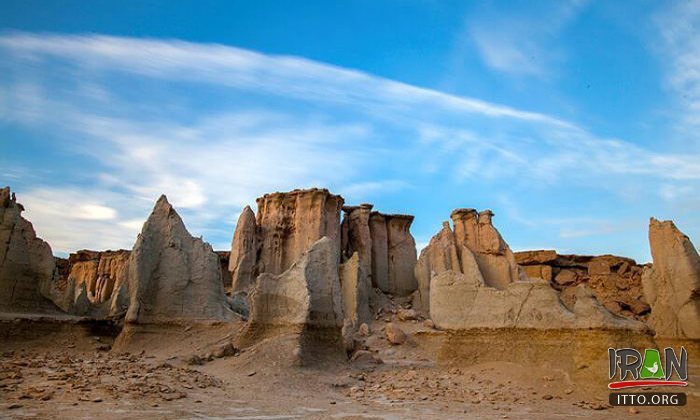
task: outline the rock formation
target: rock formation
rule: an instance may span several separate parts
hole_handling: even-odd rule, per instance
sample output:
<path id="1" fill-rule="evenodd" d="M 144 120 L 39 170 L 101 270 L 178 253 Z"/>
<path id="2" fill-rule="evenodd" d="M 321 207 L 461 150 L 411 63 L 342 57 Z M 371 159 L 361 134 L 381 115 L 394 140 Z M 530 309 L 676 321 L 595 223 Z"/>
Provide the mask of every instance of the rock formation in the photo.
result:
<path id="1" fill-rule="evenodd" d="M 340 257 L 340 213 L 343 203 L 343 197 L 331 194 L 327 189 L 294 190 L 290 192 L 266 194 L 256 200 L 258 209 L 256 220 L 258 239 L 259 258 L 257 262 L 259 273 L 279 274 L 285 271 L 318 240 L 325 236 L 330 240 L 337 262 Z M 238 259 L 239 255 L 232 255 L 232 259 Z"/>
<path id="2" fill-rule="evenodd" d="M 109 315 L 114 316 L 124 313 L 128 304 L 127 280 L 130 251 L 125 250 L 111 251 L 100 251 L 81 250 L 71 254 L 58 272 L 57 280 L 49 287 L 42 289 L 43 293 L 65 312 L 76 315 L 90 315 L 96 317 L 100 317 Z"/>
<path id="3" fill-rule="evenodd" d="M 161 196 L 138 237 L 130 256 L 129 263 L 128 286 L 130 300 L 126 321 L 130 323 L 162 323 L 175 320 L 221 320 L 230 318 L 232 314 L 226 303 L 221 277 L 221 270 L 218 256 L 209 245 L 200 238 L 193 238 L 186 229 L 184 224 L 165 196 Z"/>
<path id="4" fill-rule="evenodd" d="M 485 285 L 501 289 L 507 288 L 509 284 L 515 281 L 525 279 L 525 274 L 516 262 L 513 253 L 492 224 L 493 213 L 489 210 L 478 213 L 473 209 L 455 209 L 451 215 L 454 226 L 454 232 L 450 228 L 449 222 L 444 222 L 442 230 L 432 238 L 428 246 L 423 249 L 415 267 L 415 274 L 418 284 L 418 290 L 415 301 L 416 306 L 426 312 L 429 312 L 431 279 L 444 271 L 451 270 L 458 274 L 478 270 L 484 281 Z M 472 260 L 476 261 L 476 267 L 471 265 Z"/>
<path id="5" fill-rule="evenodd" d="M 345 258 L 351 258 L 357 251 L 359 260 L 362 270 L 372 283 L 372 237 L 369 224 L 370 216 L 373 204 L 362 204 L 358 206 L 344 206 L 343 210 L 345 214 L 341 226 L 341 248 Z"/>
<path id="6" fill-rule="evenodd" d="M 700 339 L 700 256 L 688 237 L 678 230 L 673 221 L 661 221 L 651 218 L 649 225 L 649 240 L 654 266 L 645 270 L 642 280 L 645 297 L 651 306 L 651 314 L 648 321 L 649 325 L 655 330 L 657 337 L 669 338 Z"/>
<path id="7" fill-rule="evenodd" d="M 341 265 L 339 270 L 342 295 L 343 310 L 344 318 L 350 320 L 352 327 L 356 329 L 363 323 L 368 323 L 371 321 L 370 306 L 370 294 L 372 290 L 369 278 L 365 273 L 365 269 L 360 263 L 359 253 L 355 252 L 351 258 Z"/>
<path id="8" fill-rule="evenodd" d="M 0 308 L 5 311 L 14 312 L 33 312 L 52 311 L 56 308 L 40 294 L 40 289 L 51 283 L 55 275 L 55 262 L 49 244 L 37 237 L 31 223 L 22 217 L 21 213 L 25 208 L 17 202 L 15 196 L 8 186 L 0 190 Z"/>
<path id="9" fill-rule="evenodd" d="M 313 244 L 307 252 L 303 253 L 299 260 L 284 272 L 278 275 L 267 273 L 260 274 L 250 296 L 250 324 L 264 330 L 265 326 L 294 327 L 340 330 L 343 324 L 343 313 L 335 240 L 330 238 L 324 237 Z"/>
<path id="10" fill-rule="evenodd" d="M 478 213 L 473 209 L 456 209 L 451 213 L 458 253 L 461 253 L 462 246 L 466 246 L 473 252 L 487 285 L 501 289 L 506 288 L 510 283 L 524 278 L 524 274 L 516 263 L 514 255 L 499 233 L 492 224 L 493 211 L 487 210 Z"/>
<path id="11" fill-rule="evenodd" d="M 231 247 L 231 256 L 228 269 L 232 277 L 232 290 L 235 292 L 248 290 L 254 281 L 257 275 L 256 270 L 257 244 L 256 234 L 257 236 L 255 215 L 250 207 L 246 206 L 239 217 L 234 234 Z"/>
<path id="12" fill-rule="evenodd" d="M 540 251 L 527 251 L 515 253 L 516 260 L 523 268 L 527 276 L 531 278 L 537 278 L 547 281 L 557 290 L 561 292 L 561 299 L 568 308 L 572 309 L 575 303 L 577 286 L 581 284 L 587 285 L 595 295 L 596 299 L 611 312 L 618 315 L 641 320 L 645 320 L 649 313 L 650 308 L 643 296 L 641 281 L 642 273 L 644 266 L 639 265 L 632 259 L 610 255 L 594 256 L 559 255 L 553 250 L 544 250 Z"/>
<path id="13" fill-rule="evenodd" d="M 371 210 L 373 206 L 369 204 L 363 204 L 359 206 L 344 206 L 345 215 L 342 226 L 342 246 L 344 258 L 349 258 L 355 251 L 359 253 L 360 263 L 364 271 L 369 276 L 371 285 L 386 293 L 402 296 L 408 295 L 417 289 L 417 285 L 413 272 L 416 259 L 415 241 L 410 232 L 413 216 L 396 214 L 385 214 Z"/>
<path id="14" fill-rule="evenodd" d="M 640 331 L 645 331 L 646 327 L 643 323 L 615 316 L 599 304 L 585 286 L 579 286 L 578 294 L 579 298 L 573 311 L 569 311 L 559 300 L 558 293 L 544 281 L 518 281 L 510 284 L 504 289 L 497 289 L 486 285 L 482 278 L 448 270 L 433 277 L 430 288 L 430 313 L 433 321 L 438 328 L 453 330 L 465 330 L 481 328 L 573 329 L 622 329 Z"/>

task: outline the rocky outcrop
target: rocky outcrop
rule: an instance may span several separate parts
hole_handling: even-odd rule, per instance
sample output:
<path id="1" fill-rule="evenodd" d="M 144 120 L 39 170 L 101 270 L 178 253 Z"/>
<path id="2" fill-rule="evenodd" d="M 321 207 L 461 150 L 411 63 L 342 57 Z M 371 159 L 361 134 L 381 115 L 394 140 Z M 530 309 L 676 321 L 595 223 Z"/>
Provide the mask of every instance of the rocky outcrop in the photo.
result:
<path id="1" fill-rule="evenodd" d="M 31 223 L 22 217 L 23 206 L 16 201 L 15 195 L 11 192 L 9 186 L 0 190 L 0 310 L 12 312 L 37 312 L 54 311 L 55 307 L 41 295 L 40 289 L 52 283 L 55 275 L 55 262 L 49 244 L 37 237 Z"/>
<path id="2" fill-rule="evenodd" d="M 89 315 L 96 317 L 123 315 L 128 305 L 127 278 L 130 251 L 125 250 L 109 251 L 101 251 L 81 250 L 69 255 L 69 257 L 58 271 L 58 279 L 49 287 L 43 289 L 44 294 L 65 312 L 76 315 Z"/>
<path id="3" fill-rule="evenodd" d="M 343 324 L 343 310 L 334 239 L 324 237 L 316 242 L 287 270 L 279 275 L 264 273 L 259 276 L 250 296 L 250 325 L 263 330 L 266 326 L 285 327 L 297 327 L 339 330 Z"/>
<path id="4" fill-rule="evenodd" d="M 515 256 L 492 223 L 492 218 L 494 214 L 490 209 L 478 213 L 473 209 L 456 209 L 451 214 L 458 253 L 460 253 L 463 246 L 467 247 L 474 254 L 485 281 L 486 285 L 501 289 L 505 288 L 514 281 L 524 279 L 524 275 L 515 260 Z"/>
<path id="5" fill-rule="evenodd" d="M 700 256 L 688 237 L 678 230 L 673 221 L 661 221 L 651 218 L 649 225 L 649 240 L 653 262 L 653 266 L 644 271 L 642 282 L 645 296 L 652 308 L 648 323 L 655 330 L 657 337 L 691 339 L 700 339 Z"/>
<path id="6" fill-rule="evenodd" d="M 221 270 L 218 256 L 207 243 L 200 238 L 192 238 L 182 221 L 165 196 L 161 196 L 138 237 L 130 256 L 128 277 L 129 303 L 126 321 L 130 323 L 164 323 L 176 320 L 221 320 L 231 318 L 232 313 L 227 305 L 221 280 Z"/>
<path id="7" fill-rule="evenodd" d="M 423 249 L 415 267 L 415 275 L 418 285 L 418 290 L 413 303 L 424 312 L 429 312 L 431 279 L 437 275 L 448 270 L 459 273 L 479 272 L 485 285 L 499 289 L 506 289 L 510 283 L 526 278 L 516 261 L 513 253 L 492 224 L 493 213 L 489 210 L 478 213 L 473 209 L 456 209 L 450 214 L 454 225 L 454 232 L 450 227 L 449 222 L 443 222 L 442 230 L 432 238 L 428 246 Z M 476 267 L 471 263 L 476 261 Z"/>
<path id="8" fill-rule="evenodd" d="M 515 253 L 516 261 L 522 266 L 528 278 L 537 278 L 547 281 L 557 290 L 561 292 L 561 299 L 568 308 L 572 309 L 576 301 L 576 290 L 578 285 L 585 284 L 592 292 L 598 301 L 614 314 L 640 320 L 645 320 L 649 314 L 650 308 L 643 295 L 641 279 L 644 266 L 638 264 L 632 259 L 610 255 L 595 256 L 559 255 L 553 250 L 542 250 L 540 251 L 527 251 Z"/>
<path id="9" fill-rule="evenodd" d="M 373 206 L 369 204 L 363 204 L 359 206 L 344 206 L 345 215 L 342 226 L 342 246 L 344 259 L 350 258 L 354 252 L 358 252 L 362 268 L 369 276 L 371 285 L 386 293 L 405 297 L 415 291 L 417 285 L 413 271 L 416 261 L 415 241 L 410 232 L 413 216 L 397 214 L 385 214 L 371 210 Z"/>
<path id="10" fill-rule="evenodd" d="M 369 222 L 373 204 L 362 204 L 358 206 L 344 206 L 343 210 L 345 214 L 341 226 L 341 248 L 343 252 L 343 256 L 347 259 L 352 257 L 354 253 L 358 253 L 359 263 L 363 271 L 370 281 L 370 285 L 372 281 L 372 248 L 373 242 Z"/>
<path id="11" fill-rule="evenodd" d="M 433 321 L 438 328 L 453 330 L 464 330 L 484 328 L 569 329 L 617 329 L 645 331 L 646 327 L 643 323 L 615 316 L 601 306 L 584 286 L 579 286 L 578 294 L 579 298 L 573 311 L 567 310 L 559 300 L 558 293 L 544 281 L 519 281 L 511 283 L 504 289 L 497 289 L 486 285 L 481 278 L 448 270 L 439 274 L 432 279 L 430 290 L 430 313 Z"/>
<path id="12" fill-rule="evenodd" d="M 229 270 L 230 262 L 230 251 L 215 251 L 219 259 L 221 270 L 221 276 L 222 284 L 226 292 L 230 292 L 232 285 L 232 276 Z"/>
<path id="13" fill-rule="evenodd" d="M 337 262 L 340 257 L 340 213 L 343 203 L 343 197 L 331 194 L 327 189 L 296 190 L 286 193 L 278 193 L 267 194 L 256 200 L 258 210 L 256 220 L 258 239 L 259 258 L 256 262 L 259 273 L 280 274 L 285 271 L 320 238 L 327 237 L 330 241 Z M 238 254 L 231 257 L 238 258 Z"/>
<path id="14" fill-rule="evenodd" d="M 231 255 L 227 272 L 230 272 L 232 277 L 232 290 L 235 292 L 249 290 L 257 275 L 256 271 L 257 243 L 257 229 L 255 215 L 250 207 L 246 205 L 238 220 L 231 246 Z"/>
<path id="15" fill-rule="evenodd" d="M 372 290 L 369 279 L 360 263 L 359 253 L 355 252 L 351 258 L 341 265 L 339 270 L 341 287 L 344 318 L 350 320 L 350 324 L 355 330 L 363 323 L 368 323 L 371 321 L 370 306 L 370 294 Z"/>

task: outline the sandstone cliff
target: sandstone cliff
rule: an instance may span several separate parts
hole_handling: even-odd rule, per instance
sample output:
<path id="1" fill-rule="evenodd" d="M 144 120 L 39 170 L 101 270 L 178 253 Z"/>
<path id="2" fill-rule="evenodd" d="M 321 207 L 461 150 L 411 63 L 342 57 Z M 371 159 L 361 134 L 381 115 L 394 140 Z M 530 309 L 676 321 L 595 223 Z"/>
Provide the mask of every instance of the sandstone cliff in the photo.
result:
<path id="1" fill-rule="evenodd" d="M 651 306 L 651 314 L 648 321 L 658 337 L 700 339 L 700 256 L 688 237 L 678 230 L 673 221 L 661 221 L 651 218 L 649 225 L 649 239 L 654 265 L 645 271 L 642 278 L 644 293 Z"/>
<path id="2" fill-rule="evenodd" d="M 193 238 L 186 229 L 184 224 L 165 196 L 161 196 L 138 237 L 130 256 L 128 277 L 129 303 L 126 321 L 132 323 L 158 323 L 176 320 L 216 320 L 231 319 L 232 313 L 226 302 L 222 283 L 219 258 L 209 245 L 200 238 Z"/>
<path id="3" fill-rule="evenodd" d="M 113 316 L 123 315 L 128 305 L 127 278 L 130 251 L 125 250 L 111 251 L 99 251 L 81 250 L 71 254 L 68 259 L 61 263 L 57 279 L 51 286 L 43 289 L 43 293 L 65 312 L 76 315 L 90 315 L 94 317 Z"/>
<path id="4" fill-rule="evenodd" d="M 561 292 L 561 299 L 568 308 L 572 309 L 575 303 L 577 286 L 581 284 L 587 285 L 591 289 L 597 300 L 613 313 L 619 315 L 640 320 L 645 320 L 649 314 L 650 308 L 643 295 L 641 279 L 644 266 L 639 265 L 632 259 L 610 255 L 595 256 L 559 255 L 553 250 L 542 250 L 538 251 L 525 251 L 515 253 L 516 260 L 523 268 L 528 277 L 541 279 L 547 281 L 557 290 Z"/>
<path id="5" fill-rule="evenodd" d="M 36 312 L 55 311 L 55 307 L 41 295 L 40 289 L 52 283 L 55 275 L 55 262 L 49 244 L 37 237 L 31 223 L 22 217 L 23 206 L 16 201 L 15 195 L 11 192 L 9 186 L 0 190 L 0 309 L 9 312 Z"/>

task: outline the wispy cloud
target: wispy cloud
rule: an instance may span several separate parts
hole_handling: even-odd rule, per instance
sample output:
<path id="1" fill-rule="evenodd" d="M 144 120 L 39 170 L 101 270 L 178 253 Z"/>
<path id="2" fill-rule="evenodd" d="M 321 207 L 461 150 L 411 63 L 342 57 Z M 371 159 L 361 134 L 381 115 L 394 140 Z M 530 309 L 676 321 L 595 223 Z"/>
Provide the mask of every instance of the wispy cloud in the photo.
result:
<path id="1" fill-rule="evenodd" d="M 55 182 L 52 195 L 44 188 L 25 188 L 22 200 L 40 208 L 30 210 L 39 231 L 61 252 L 83 247 L 131 246 L 123 238 L 133 238 L 157 195 L 167 193 L 193 231 L 224 247 L 232 232 L 230 222 L 245 204 L 251 204 L 260 193 L 298 187 L 329 186 L 353 199 L 416 187 L 422 177 L 437 177 L 436 183 L 462 187 L 477 180 L 493 188 L 511 184 L 564 185 L 597 185 L 615 190 L 618 184 L 648 182 L 661 195 L 660 184 L 678 188 L 700 181 L 700 155 L 659 153 L 625 140 L 599 137 L 573 122 L 554 116 L 432 90 L 296 57 L 268 55 L 232 47 L 167 40 L 125 38 L 94 35 L 72 36 L 45 34 L 11 33 L 0 37 L 0 122 L 40 132 L 49 143 L 60 142 L 63 156 L 75 156 L 78 164 L 62 166 L 63 184 Z M 67 208 L 77 202 L 89 206 L 71 216 L 71 224 L 46 208 Z M 81 200 L 81 194 L 89 198 L 100 197 L 100 201 Z M 89 177 L 81 165 L 91 164 Z M 415 194 L 431 194 L 417 189 Z"/>
<path id="2" fill-rule="evenodd" d="M 662 12 L 655 19 L 660 35 L 661 44 L 656 47 L 666 70 L 668 86 L 676 93 L 677 103 L 680 109 L 679 128 L 686 141 L 693 141 L 700 150 L 700 137 L 697 133 L 700 129 L 700 29 L 700 1 L 692 0 L 688 1 L 677 2 L 671 7 L 664 7 Z"/>
<path id="3" fill-rule="evenodd" d="M 479 15 L 479 19 L 469 18 L 465 23 L 465 31 L 461 36 L 468 36 L 476 48 L 485 64 L 492 69 L 507 74 L 543 77 L 551 75 L 553 69 L 564 54 L 557 43 L 559 32 L 575 18 L 588 1 L 582 0 L 565 0 L 557 2 L 547 2 L 544 7 L 533 6 L 524 11 L 503 14 L 487 11 Z M 460 44 L 465 45 L 464 40 Z"/>

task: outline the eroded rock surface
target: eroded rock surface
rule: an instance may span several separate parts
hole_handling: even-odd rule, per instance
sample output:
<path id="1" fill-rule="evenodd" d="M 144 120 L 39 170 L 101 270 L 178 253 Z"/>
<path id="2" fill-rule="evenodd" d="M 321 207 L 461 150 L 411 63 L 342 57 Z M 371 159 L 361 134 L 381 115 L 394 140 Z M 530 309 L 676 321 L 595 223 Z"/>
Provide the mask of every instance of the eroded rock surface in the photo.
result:
<path id="1" fill-rule="evenodd" d="M 15 195 L 11 192 L 9 186 L 0 190 L 0 307 L 3 311 L 34 312 L 52 311 L 56 308 L 40 294 L 40 289 L 52 283 L 55 275 L 55 262 L 49 244 L 37 237 L 31 223 L 22 217 L 23 206 L 16 201 Z"/>
<path id="2" fill-rule="evenodd" d="M 455 231 L 450 228 L 449 222 L 444 222 L 441 231 L 432 238 L 428 246 L 423 249 L 415 267 L 415 274 L 418 284 L 418 290 L 415 301 L 416 306 L 425 312 L 429 312 L 431 279 L 437 275 L 448 270 L 458 273 L 478 273 L 483 279 L 485 285 L 504 290 L 512 282 L 525 279 L 525 274 L 515 261 L 515 256 L 496 229 L 492 224 L 493 213 L 489 210 L 478 213 L 473 209 L 455 209 L 451 215 Z"/>
<path id="3" fill-rule="evenodd" d="M 286 270 L 319 239 L 326 237 L 330 240 L 336 260 L 340 259 L 340 213 L 343 203 L 343 197 L 331 194 L 327 189 L 296 190 L 286 193 L 278 193 L 267 194 L 257 199 L 258 210 L 256 220 L 258 234 L 259 258 L 257 262 L 259 273 L 280 274 Z M 231 257 L 238 258 L 238 254 Z"/>
<path id="4" fill-rule="evenodd" d="M 334 239 L 324 237 L 315 243 L 287 270 L 279 275 L 264 273 L 259 276 L 250 296 L 250 323 L 259 326 L 305 327 L 340 330 L 343 325 L 343 313 L 340 282 L 339 280 Z"/>
<path id="5" fill-rule="evenodd" d="M 177 320 L 221 320 L 231 318 L 232 314 L 226 303 L 221 277 L 219 258 L 208 243 L 199 238 L 192 238 L 182 221 L 165 196 L 161 196 L 138 237 L 130 256 L 129 265 L 129 305 L 126 320 L 131 323 L 156 323 Z"/>
<path id="6" fill-rule="evenodd" d="M 44 294 L 65 312 L 76 315 L 90 315 L 95 317 L 123 315 L 128 305 L 127 281 L 128 277 L 128 266 L 130 251 L 126 250 L 108 251 L 101 251 L 81 250 L 70 255 L 60 270 L 56 281 L 52 283 L 50 287 L 43 289 Z"/>
<path id="7" fill-rule="evenodd" d="M 370 306 L 370 299 L 371 285 L 362 265 L 360 263 L 359 253 L 355 252 L 351 258 L 341 265 L 339 269 L 342 294 L 343 311 L 345 319 L 350 320 L 352 327 L 356 329 L 363 323 L 368 323 L 371 321 Z"/>
<path id="8" fill-rule="evenodd" d="M 248 290 L 254 282 L 256 276 L 257 240 L 257 229 L 255 215 L 250 207 L 246 206 L 240 216 L 237 223 L 232 242 L 228 270 L 231 274 L 232 278 L 232 290 L 235 292 Z"/>
<path id="9" fill-rule="evenodd" d="M 576 299 L 576 289 L 578 285 L 583 284 L 587 285 L 595 295 L 596 299 L 612 313 L 634 319 L 645 320 L 649 314 L 650 308 L 643 295 L 641 278 L 644 266 L 638 264 L 632 259 L 610 255 L 594 256 L 566 255 L 559 255 L 553 250 L 515 252 L 516 261 L 522 266 L 528 278 L 537 278 L 547 281 L 557 290 L 561 292 L 561 298 L 568 309 L 573 309 Z"/>
<path id="10" fill-rule="evenodd" d="M 579 286 L 579 300 L 573 311 L 569 311 L 560 301 L 557 293 L 548 283 L 541 281 L 519 281 L 511 283 L 504 289 L 497 289 L 486 285 L 478 278 L 449 270 L 435 276 L 432 280 L 430 291 L 431 318 L 437 327 L 452 330 L 466 330 L 478 328 L 519 328 L 542 329 L 585 329 L 594 328 L 645 331 L 646 327 L 643 323 L 615 316 L 599 304 L 585 286 Z"/>
<path id="11" fill-rule="evenodd" d="M 649 239 L 653 261 L 653 266 L 644 271 L 642 283 L 645 295 L 652 308 L 648 323 L 655 330 L 657 337 L 700 339 L 700 256 L 688 237 L 678 230 L 673 221 L 661 221 L 651 218 L 649 225 Z"/>

